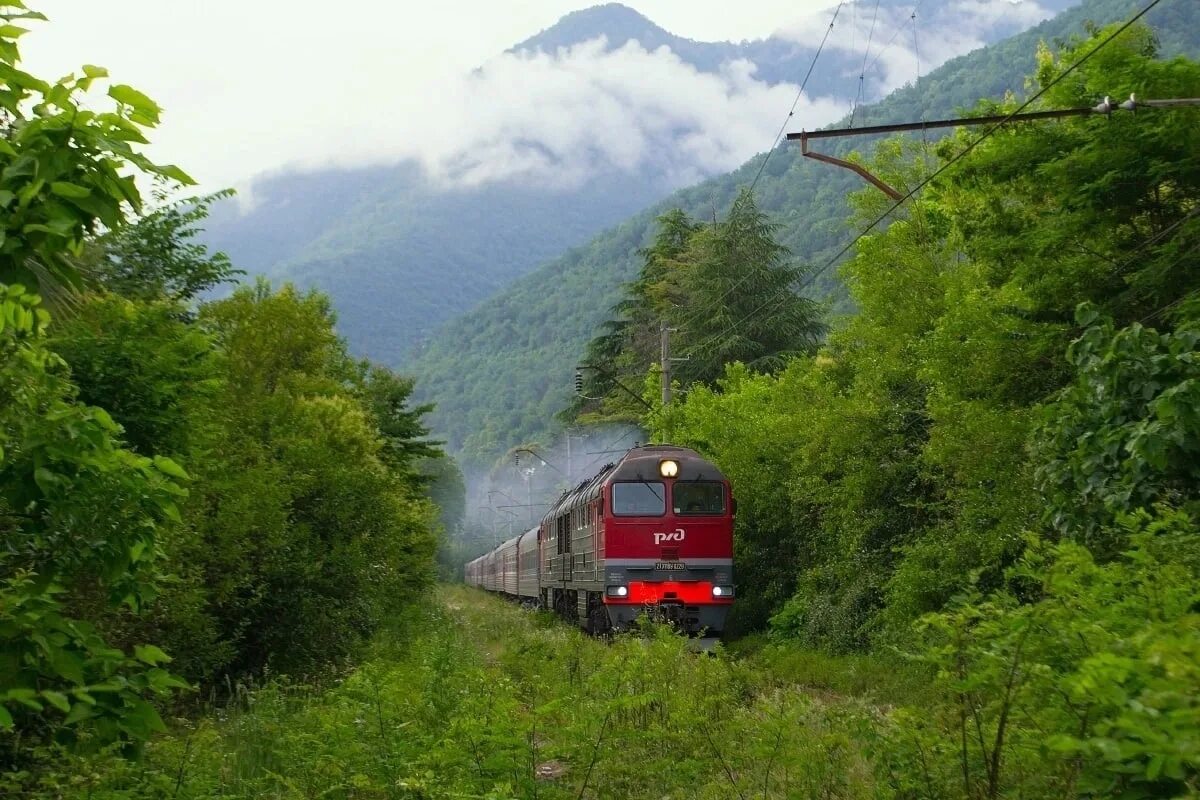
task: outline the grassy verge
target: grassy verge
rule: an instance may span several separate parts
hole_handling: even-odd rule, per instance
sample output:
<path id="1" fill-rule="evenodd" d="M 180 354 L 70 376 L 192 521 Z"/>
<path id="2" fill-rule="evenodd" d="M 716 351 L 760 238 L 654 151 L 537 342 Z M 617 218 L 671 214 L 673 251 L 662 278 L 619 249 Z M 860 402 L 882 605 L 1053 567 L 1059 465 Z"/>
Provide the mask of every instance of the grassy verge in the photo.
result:
<path id="1" fill-rule="evenodd" d="M 298 684 L 274 683 L 241 695 L 239 702 L 200 720 L 177 720 L 171 732 L 152 742 L 140 762 L 96 755 L 62 755 L 61 768 L 25 790 L 27 796 L 110 798 L 628 798 L 868 797 L 875 793 L 873 770 L 864 747 L 875 711 L 869 703 L 850 697 L 816 699 L 807 689 L 756 667 L 761 651 L 749 658 L 697 656 L 682 640 L 660 629 L 605 645 L 551 619 L 462 587 L 443 587 L 437 601 L 415 612 L 404 631 L 380 642 L 374 654 L 337 685 L 320 692 Z"/>
<path id="2" fill-rule="evenodd" d="M 762 680 L 794 685 L 829 701 L 851 698 L 877 706 L 920 705 L 935 699 L 932 670 L 927 666 L 890 653 L 869 653 L 842 655 L 832 655 L 804 648 L 794 643 L 771 641 L 766 635 L 752 635 L 728 644 L 728 654 L 744 662 Z"/>

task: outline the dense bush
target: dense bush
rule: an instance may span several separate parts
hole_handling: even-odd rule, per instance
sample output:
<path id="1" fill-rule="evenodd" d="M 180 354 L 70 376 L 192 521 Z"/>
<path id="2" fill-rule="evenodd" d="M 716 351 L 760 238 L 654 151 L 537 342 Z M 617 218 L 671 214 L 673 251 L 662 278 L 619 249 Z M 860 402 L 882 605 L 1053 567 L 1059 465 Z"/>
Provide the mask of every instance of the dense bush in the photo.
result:
<path id="1" fill-rule="evenodd" d="M 884 728 L 886 767 L 898 796 L 995 797 L 1186 797 L 1200 789 L 1200 627 L 1200 531 L 1189 515 L 1163 510 L 1121 518 L 1119 536 L 1129 548 L 1109 564 L 1098 564 L 1088 550 L 1073 542 L 1047 547 L 1035 542 L 1009 576 L 1020 592 L 968 593 L 955 600 L 947 610 L 922 619 L 925 649 L 921 658 L 937 669 L 938 710 L 896 714 Z"/>
<path id="2" fill-rule="evenodd" d="M 160 113 L 153 102 L 129 86 L 111 86 L 112 111 L 92 111 L 79 99 L 107 73 L 93 66 L 51 85 L 17 68 L 20 26 L 0 24 L 0 103 L 5 121 L 0 153 L 0 586 L 0 790 L 75 778 L 54 769 L 55 760 L 95 752 L 134 754 L 147 736 L 165 729 L 156 703 L 197 682 L 207 691 L 268 669 L 323 673 L 357 653 L 382 623 L 426 588 L 432 580 L 435 520 L 419 469 L 442 454 L 425 439 L 421 408 L 410 408 L 411 381 L 348 358 L 326 298 L 260 284 L 198 309 L 190 303 L 236 272 L 228 260 L 193 241 L 210 198 L 142 214 L 137 171 L 180 185 L 190 182 L 184 172 L 150 162 L 135 149 Z M 41 17 L 11 1 L 0 5 L 0 20 Z M 54 314 L 43 309 L 43 297 L 53 298 Z"/>

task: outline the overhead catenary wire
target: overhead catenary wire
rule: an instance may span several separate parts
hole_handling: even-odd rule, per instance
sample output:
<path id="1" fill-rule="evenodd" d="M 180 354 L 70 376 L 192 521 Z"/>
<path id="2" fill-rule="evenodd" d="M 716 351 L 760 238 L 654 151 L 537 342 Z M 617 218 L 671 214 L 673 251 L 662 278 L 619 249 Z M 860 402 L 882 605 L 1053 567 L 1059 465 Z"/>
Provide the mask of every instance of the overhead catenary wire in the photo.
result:
<path id="1" fill-rule="evenodd" d="M 801 293 L 812 285 L 826 271 L 835 264 L 860 241 L 896 210 L 923 188 L 972 152 L 984 141 L 989 138 L 1010 120 L 1071 74 L 1117 37 L 1159 4 L 1163 0 L 1151 0 L 1148 4 L 1127 20 L 1094 47 L 1090 49 L 1014 110 L 988 128 L 961 151 L 898 199 L 882 214 L 877 217 L 803 282 L 796 290 L 785 289 L 770 297 L 754 310 L 720 332 L 689 348 L 688 352 L 695 352 L 728 335 L 747 320 L 763 312 L 772 304 Z"/>
<path id="2" fill-rule="evenodd" d="M 866 68 L 865 72 L 870 72 L 880 60 L 899 36 L 906 28 L 902 22 L 896 29 L 892 36 L 888 41 L 877 53 Z M 910 12 L 909 18 L 915 22 L 917 12 L 925 0 L 918 0 L 913 6 Z"/>
<path id="3" fill-rule="evenodd" d="M 824 35 L 817 48 L 802 80 L 796 96 L 789 110 L 762 161 L 749 187 L 749 193 L 752 195 L 774 151 L 778 145 L 786 130 L 788 122 L 793 118 L 795 111 L 813 73 L 818 60 L 833 29 L 840 13 L 847 0 L 842 0 L 835 9 Z M 716 304 L 720 303 L 748 279 L 751 273 L 747 272 L 718 298 Z M 687 325 L 699 318 L 703 311 L 699 311 L 679 322 L 683 325 Z M 714 207 L 714 224 L 716 215 Z M 857 3 L 853 5 L 857 10 Z"/>
<path id="4" fill-rule="evenodd" d="M 794 115 L 795 111 L 812 75 L 818 60 L 833 29 L 838 16 L 846 0 L 842 0 L 835 9 L 825 33 L 814 54 L 794 100 L 789 110 L 763 159 L 755 176 L 750 185 L 749 190 L 752 195 L 773 152 L 778 145 L 786 129 L 788 123 Z"/>
<path id="5" fill-rule="evenodd" d="M 876 0 L 867 42 L 864 51 L 863 63 L 860 72 L 855 102 L 851 112 L 850 127 L 854 125 L 856 115 L 861 103 L 865 103 L 865 77 L 871 44 L 873 40 L 873 33 L 877 23 L 880 0 Z"/>
<path id="6" fill-rule="evenodd" d="M 796 99 L 781 129 L 780 134 L 786 129 L 787 121 L 792 118 L 797 103 L 804 90 L 825 42 L 833 28 L 841 8 L 844 3 L 840 3 L 834 13 L 820 46 L 814 56 Z M 905 24 L 900 24 L 889 40 L 864 69 L 863 73 L 870 71 L 905 28 Z M 774 143 L 764 159 L 750 187 L 752 193 L 765 168 L 766 164 L 779 140 L 778 133 Z M 716 302 L 721 302 L 749 279 L 751 273 L 748 271 L 719 297 Z M 924 0 L 916 0 L 910 11 L 910 17 L 913 22 L 915 37 L 916 15 Z M 679 325 L 687 325 L 699 318 L 705 312 L 701 310 L 681 321 Z M 853 3 L 855 17 L 851 27 L 852 37 L 857 27 L 857 3 Z M 879 4 L 877 0 L 875 10 L 876 18 L 873 18 L 871 30 L 872 38 Z M 870 39 L 864 54 L 864 63 L 869 53 Z M 851 121 L 853 123 L 853 106 Z M 850 47 L 853 48 L 853 39 Z"/>

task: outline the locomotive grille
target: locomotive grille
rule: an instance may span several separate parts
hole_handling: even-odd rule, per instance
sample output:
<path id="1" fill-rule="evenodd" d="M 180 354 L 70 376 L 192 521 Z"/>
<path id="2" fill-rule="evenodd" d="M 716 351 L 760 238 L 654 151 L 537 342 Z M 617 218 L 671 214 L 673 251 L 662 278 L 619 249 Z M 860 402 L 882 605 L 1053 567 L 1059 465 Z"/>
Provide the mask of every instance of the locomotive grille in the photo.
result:
<path id="1" fill-rule="evenodd" d="M 660 560 L 665 561 L 679 561 L 679 547 L 664 547 L 661 551 L 661 555 Z"/>

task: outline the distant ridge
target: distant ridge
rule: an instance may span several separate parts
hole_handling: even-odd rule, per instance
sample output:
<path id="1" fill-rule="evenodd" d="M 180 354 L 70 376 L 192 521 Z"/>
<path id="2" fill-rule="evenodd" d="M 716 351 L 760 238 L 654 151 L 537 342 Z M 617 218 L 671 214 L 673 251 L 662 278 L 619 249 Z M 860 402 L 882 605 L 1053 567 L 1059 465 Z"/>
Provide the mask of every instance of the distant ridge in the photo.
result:
<path id="1" fill-rule="evenodd" d="M 653 49 L 664 44 L 670 45 L 674 42 L 687 41 L 668 32 L 634 9 L 619 3 L 608 3 L 571 12 L 562 17 L 553 25 L 510 48 L 510 53 L 524 50 L 551 52 L 560 47 L 567 47 L 602 36 L 607 37 L 610 47 L 619 48 L 631 39 L 639 41 L 646 49 Z"/>
<path id="2" fill-rule="evenodd" d="M 514 444 L 548 435 L 569 397 L 572 368 L 619 295 L 621 284 L 634 276 L 639 262 L 637 251 L 650 241 L 656 216 L 675 206 L 703 219 L 728 207 L 740 186 L 748 185 L 760 166 L 761 154 L 735 171 L 682 190 L 539 268 L 478 308 L 444 326 L 412 367 L 421 400 L 438 404 L 431 418 L 436 432 L 467 465 L 482 466 Z M 1009 89 L 1021 94 L 1023 78 L 1034 71 L 1037 42 L 1055 43 L 1084 32 L 1087 23 L 1105 24 L 1128 17 L 1145 3 L 1135 0 L 1088 0 L 1084 4 L 1002 42 L 955 59 L 868 109 L 871 124 L 913 119 L 914 113 L 952 114 L 984 97 L 998 97 Z M 832 256 L 849 237 L 847 195 L 865 185 L 849 172 L 803 160 L 795 147 L 783 146 L 772 155 L 756 191 L 760 205 L 781 225 L 779 236 L 800 260 L 817 264 Z M 1146 18 L 1158 34 L 1164 55 L 1200 56 L 1200 1 L 1167 0 Z M 845 296 L 834 270 L 829 270 L 813 289 L 822 299 Z M 870 143 L 854 142 L 861 149 Z"/>
<path id="3" fill-rule="evenodd" d="M 415 160 L 348 169 L 330 168 L 314 172 L 281 170 L 253 181 L 254 206 L 243 215 L 234 202 L 215 209 L 206 242 L 227 252 L 242 269 L 329 292 L 339 315 L 339 328 L 355 354 L 403 368 L 435 336 L 439 326 L 483 302 L 570 248 L 581 246 L 597 233 L 660 201 L 678 187 L 726 170 L 733 141 L 711 151 L 704 146 L 726 119 L 699 118 L 675 100 L 692 85 L 716 85 L 736 99 L 767 91 L 765 86 L 797 83 L 812 62 L 814 38 L 806 46 L 783 36 L 745 42 L 701 42 L 674 35 L 628 6 L 612 3 L 567 14 L 554 25 L 516 45 L 514 50 L 548 52 L 551 63 L 531 68 L 531 75 L 552 66 L 562 48 L 604 36 L 610 52 L 634 39 L 649 53 L 670 48 L 671 59 L 652 59 L 675 84 L 663 88 L 663 101 L 625 107 L 636 131 L 632 162 L 575 143 L 554 146 L 556 131 L 539 140 L 540 119 L 516 119 L 514 126 L 495 125 L 501 153 L 510 153 L 514 163 L 579 155 L 581 180 L 551 187 L 520 172 L 479 184 L 450 186 L 430 180 Z M 864 41 L 849 49 L 831 40 L 809 85 L 809 94 L 848 109 L 858 83 L 847 76 L 862 69 Z M 976 15 L 971 39 L 993 41 L 1034 13 L 1076 0 L 1022 0 L 1021 12 L 1002 19 Z M 985 7 L 985 0 L 921 0 L 927 36 L 944 34 L 958 8 Z M 914 0 L 880 0 L 881 13 L 890 7 L 893 21 L 906 23 Z M 752 79 L 730 79 L 732 60 L 753 64 Z M 766 144 L 764 135 L 736 142 L 738 156 Z M 574 119 L 568 100 L 567 105 L 547 110 L 546 119 Z M 618 86 L 607 95 L 593 85 L 599 96 L 613 103 L 627 103 Z M 486 64 L 472 75 L 480 81 L 489 74 Z M 509 59 L 501 75 L 521 69 Z M 688 83 L 689 67 L 697 73 L 695 83 Z"/>

